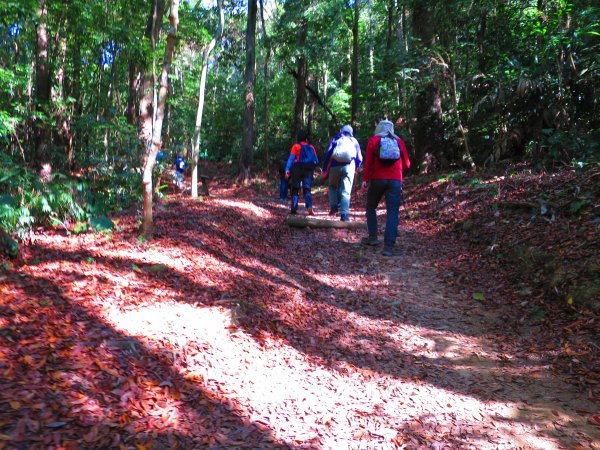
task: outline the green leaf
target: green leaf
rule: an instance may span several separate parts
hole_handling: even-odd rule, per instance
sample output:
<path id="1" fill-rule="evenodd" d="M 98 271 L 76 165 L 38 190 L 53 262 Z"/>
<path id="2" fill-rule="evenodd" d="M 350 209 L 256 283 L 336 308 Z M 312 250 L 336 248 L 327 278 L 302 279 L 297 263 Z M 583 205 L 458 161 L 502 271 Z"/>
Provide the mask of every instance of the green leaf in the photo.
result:
<path id="1" fill-rule="evenodd" d="M 149 267 L 148 266 L 148 271 L 155 273 L 159 273 L 164 271 L 168 269 L 168 268 L 166 265 L 162 264 L 155 264 Z"/>
<path id="2" fill-rule="evenodd" d="M 472 294 L 472 298 L 475 300 L 479 301 L 483 301 L 485 300 L 485 296 L 484 293 L 480 292 L 476 292 Z"/>

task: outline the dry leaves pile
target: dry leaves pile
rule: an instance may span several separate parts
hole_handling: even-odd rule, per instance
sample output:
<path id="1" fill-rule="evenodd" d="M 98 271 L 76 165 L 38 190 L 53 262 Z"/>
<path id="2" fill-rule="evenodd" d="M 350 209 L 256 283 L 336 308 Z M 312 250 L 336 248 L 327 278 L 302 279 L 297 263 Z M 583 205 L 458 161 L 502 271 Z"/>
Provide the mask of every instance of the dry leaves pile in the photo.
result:
<path id="1" fill-rule="evenodd" d="M 459 260 L 473 265 L 470 249 L 447 239 L 425 204 L 418 206 L 419 192 L 415 187 L 412 200 L 420 215 L 403 224 L 399 240 L 405 256 L 385 259 L 378 250 L 359 246 L 359 231 L 290 229 L 282 225 L 288 207 L 247 191 L 222 188 L 201 202 L 180 198 L 164 202 L 156 208 L 157 239 L 146 243 L 138 239 L 134 214 L 122 214 L 112 235 L 65 236 L 55 231 L 39 236 L 18 261 L 0 273 L 0 449 L 50 449 L 341 448 L 600 448 L 600 421 L 597 391 L 560 376 L 561 358 L 551 360 L 534 336 L 550 332 L 543 325 L 525 335 L 529 320 L 520 329 L 507 328 L 507 310 L 496 302 L 491 279 L 467 277 L 447 256 L 454 252 Z M 353 220 L 363 220 L 362 191 L 354 201 Z M 316 192 L 318 211 L 327 211 L 325 192 Z M 594 371 L 586 370 L 583 379 L 596 380 Z M 485 301 L 473 296 L 478 284 Z M 571 343 L 573 353 L 583 349 Z M 476 266 L 471 274 L 484 273 Z"/>

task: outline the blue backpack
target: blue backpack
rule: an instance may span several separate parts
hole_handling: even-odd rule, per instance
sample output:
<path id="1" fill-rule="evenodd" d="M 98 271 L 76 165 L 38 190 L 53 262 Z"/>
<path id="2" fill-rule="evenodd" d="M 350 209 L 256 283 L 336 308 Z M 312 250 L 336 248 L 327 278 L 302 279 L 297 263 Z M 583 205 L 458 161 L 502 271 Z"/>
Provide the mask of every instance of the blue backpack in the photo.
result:
<path id="1" fill-rule="evenodd" d="M 383 136 L 380 141 L 379 150 L 379 158 L 382 163 L 387 164 L 392 164 L 399 160 L 401 156 L 401 152 L 398 143 L 394 137 L 390 136 Z"/>
<path id="2" fill-rule="evenodd" d="M 301 148 L 299 158 L 297 162 L 298 164 L 311 165 L 316 165 L 317 162 L 315 156 L 314 152 L 310 144 L 300 144 Z"/>

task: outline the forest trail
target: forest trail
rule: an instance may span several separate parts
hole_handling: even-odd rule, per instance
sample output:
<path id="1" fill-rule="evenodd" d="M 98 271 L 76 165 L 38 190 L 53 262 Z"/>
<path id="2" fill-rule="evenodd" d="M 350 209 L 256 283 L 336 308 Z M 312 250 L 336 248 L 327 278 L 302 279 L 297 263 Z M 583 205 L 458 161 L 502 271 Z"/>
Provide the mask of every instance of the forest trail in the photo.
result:
<path id="1" fill-rule="evenodd" d="M 202 202 L 187 199 L 171 200 L 156 207 L 157 240 L 147 243 L 138 240 L 134 215 L 124 215 L 117 220 L 118 230 L 112 236 L 47 234 L 38 236 L 20 264 L 0 275 L 4 303 L 2 347 L 5 379 L 1 381 L 0 448 L 57 448 L 65 442 L 79 442 L 79 448 L 166 448 L 457 449 L 600 449 L 600 428 L 591 422 L 598 408 L 582 393 L 548 370 L 544 362 L 512 352 L 513 333 L 504 327 L 501 319 L 468 296 L 447 290 L 427 248 L 440 244 L 411 222 L 402 222 L 399 240 L 405 256 L 386 259 L 379 249 L 361 247 L 359 231 L 291 229 L 282 225 L 288 208 L 268 198 L 240 197 L 224 189 Z M 314 195 L 321 211 L 325 210 L 323 193 Z M 353 210 L 353 220 L 363 220 L 364 210 Z M 30 309 L 34 303 L 45 313 L 31 316 Z"/>

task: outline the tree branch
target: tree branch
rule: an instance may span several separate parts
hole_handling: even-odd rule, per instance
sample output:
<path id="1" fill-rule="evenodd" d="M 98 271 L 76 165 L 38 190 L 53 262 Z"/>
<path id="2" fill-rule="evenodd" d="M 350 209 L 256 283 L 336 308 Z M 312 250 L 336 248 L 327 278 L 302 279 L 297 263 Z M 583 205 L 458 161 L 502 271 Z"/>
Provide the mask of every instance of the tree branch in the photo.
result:
<path id="1" fill-rule="evenodd" d="M 309 93 L 314 97 L 318 104 L 326 110 L 330 115 L 334 122 L 338 122 L 337 116 L 335 114 L 323 101 L 320 96 L 318 92 L 316 92 L 314 88 L 307 84 L 305 86 Z M 299 75 L 294 69 L 288 67 L 288 73 L 292 75 L 294 78 L 298 79 Z"/>

